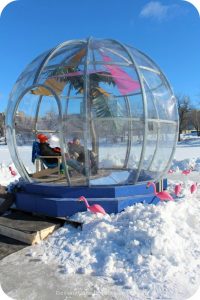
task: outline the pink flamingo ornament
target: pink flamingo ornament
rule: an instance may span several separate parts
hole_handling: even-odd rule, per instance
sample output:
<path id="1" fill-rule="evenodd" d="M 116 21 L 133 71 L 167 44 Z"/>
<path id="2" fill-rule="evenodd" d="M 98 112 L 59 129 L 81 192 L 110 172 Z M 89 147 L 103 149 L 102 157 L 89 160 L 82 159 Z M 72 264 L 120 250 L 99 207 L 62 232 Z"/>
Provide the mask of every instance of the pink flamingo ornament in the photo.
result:
<path id="1" fill-rule="evenodd" d="M 99 204 L 94 204 L 90 206 L 88 203 L 87 199 L 83 196 L 82 195 L 79 199 L 79 201 L 84 201 L 86 205 L 87 209 L 88 209 L 93 213 L 100 213 L 104 215 L 106 214 L 106 213 L 102 206 L 98 205 Z"/>
<path id="2" fill-rule="evenodd" d="M 175 187 L 174 192 L 177 197 L 180 193 L 182 188 L 181 182 L 179 185 L 178 183 Z"/>
<path id="3" fill-rule="evenodd" d="M 190 190 L 191 194 L 195 193 L 197 190 L 197 183 L 193 183 L 190 188 Z"/>
<path id="4" fill-rule="evenodd" d="M 158 192 L 156 190 L 156 186 L 154 182 L 148 182 L 146 187 L 148 188 L 152 185 L 154 189 L 154 193 L 156 197 L 158 197 L 161 201 L 168 200 L 172 201 L 174 200 L 172 196 L 166 191 Z"/>
<path id="5" fill-rule="evenodd" d="M 187 175 L 191 173 L 191 169 L 186 169 L 188 170 L 184 170 L 183 169 L 182 174 Z"/>
<path id="6" fill-rule="evenodd" d="M 170 169 L 168 172 L 168 174 L 173 174 L 174 172 L 174 170 Z"/>
<path id="7" fill-rule="evenodd" d="M 12 176 L 16 176 L 18 174 L 11 168 L 13 167 L 9 166 L 9 169 Z"/>

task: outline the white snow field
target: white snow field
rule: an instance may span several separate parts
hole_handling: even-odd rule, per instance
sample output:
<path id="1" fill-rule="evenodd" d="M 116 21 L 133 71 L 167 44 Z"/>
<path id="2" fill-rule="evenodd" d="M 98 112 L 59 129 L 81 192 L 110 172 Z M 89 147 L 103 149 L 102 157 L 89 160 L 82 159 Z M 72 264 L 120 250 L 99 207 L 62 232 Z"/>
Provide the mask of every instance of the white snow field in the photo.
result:
<path id="1" fill-rule="evenodd" d="M 178 144 L 174 159 L 171 168 L 174 172 L 168 175 L 169 184 L 168 189 L 174 198 L 173 202 L 161 202 L 157 205 L 147 205 L 139 204 L 129 207 L 119 214 L 102 216 L 91 214 L 90 212 L 78 213 L 72 218 L 84 222 L 83 230 L 74 228 L 68 225 L 61 228 L 40 244 L 26 248 L 3 259 L 0 263 L 0 280 L 3 290 L 14 299 L 119 299 L 166 299 L 181 300 L 190 298 L 197 290 L 200 284 L 200 164 L 200 138 L 185 136 L 184 140 Z M 9 164 L 14 169 L 6 146 L 0 146 L 0 184 L 7 185 L 12 181 L 18 180 L 19 176 L 12 176 L 9 168 Z M 182 182 L 182 189 L 178 198 L 174 194 L 174 186 Z M 197 182 L 199 186 L 194 194 L 190 194 L 190 186 Z M 189 175 L 183 175 L 182 170 L 193 169 Z"/>

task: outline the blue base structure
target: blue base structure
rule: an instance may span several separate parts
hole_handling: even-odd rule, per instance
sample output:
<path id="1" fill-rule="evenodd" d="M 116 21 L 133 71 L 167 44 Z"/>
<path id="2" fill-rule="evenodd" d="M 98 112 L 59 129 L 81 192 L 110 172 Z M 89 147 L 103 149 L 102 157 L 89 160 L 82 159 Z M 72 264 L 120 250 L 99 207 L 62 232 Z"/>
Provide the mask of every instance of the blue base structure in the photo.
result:
<path id="1" fill-rule="evenodd" d="M 139 184 L 132 186 L 122 186 L 88 187 L 84 186 L 80 187 L 68 187 L 60 185 L 35 183 L 24 183 L 16 194 L 16 208 L 24 211 L 42 214 L 46 216 L 57 217 L 69 217 L 78 212 L 83 212 L 87 210 L 85 205 L 82 201 L 78 201 L 80 196 L 86 197 L 90 205 L 94 204 L 98 204 L 102 206 L 108 214 L 114 213 L 118 213 L 125 209 L 126 207 L 131 206 L 137 203 L 149 203 L 156 204 L 160 201 L 154 194 L 152 186 L 147 189 L 145 183 Z M 157 183 L 157 189 L 160 190 L 160 185 L 163 189 L 167 189 L 167 180 L 165 179 L 158 185 Z"/>

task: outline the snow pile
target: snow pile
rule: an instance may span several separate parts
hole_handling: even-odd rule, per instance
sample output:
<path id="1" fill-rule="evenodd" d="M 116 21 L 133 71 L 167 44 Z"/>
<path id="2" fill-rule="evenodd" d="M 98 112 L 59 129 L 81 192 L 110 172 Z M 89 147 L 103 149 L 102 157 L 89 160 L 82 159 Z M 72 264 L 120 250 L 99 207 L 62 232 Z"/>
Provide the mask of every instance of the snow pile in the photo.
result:
<path id="1" fill-rule="evenodd" d="M 128 207 L 125 211 L 117 215 L 96 216 L 88 212 L 75 214 L 75 219 L 84 222 L 83 230 L 74 229 L 68 225 L 60 229 L 40 245 L 34 247 L 31 253 L 32 256 L 38 255 L 46 263 L 53 261 L 62 266 L 62 273 L 66 275 L 76 273 L 87 274 L 110 277 L 118 284 L 132 291 L 145 289 L 146 296 L 155 298 L 160 295 L 160 290 L 165 297 L 167 297 L 175 299 L 174 290 L 175 284 L 177 291 L 190 295 L 197 288 L 200 281 L 200 220 L 199 216 L 200 212 L 200 202 L 194 195 L 183 199 L 179 199 L 175 202 L 161 203 L 158 206 L 138 204 L 132 207 Z"/>
<path id="2" fill-rule="evenodd" d="M 199 173 L 200 169 L 200 157 L 196 158 L 189 158 L 182 160 L 178 160 L 174 159 L 172 162 L 171 167 L 172 170 L 176 171 L 183 170 L 181 171 L 185 170 L 189 170 L 190 169 L 194 171 L 198 171 Z"/>

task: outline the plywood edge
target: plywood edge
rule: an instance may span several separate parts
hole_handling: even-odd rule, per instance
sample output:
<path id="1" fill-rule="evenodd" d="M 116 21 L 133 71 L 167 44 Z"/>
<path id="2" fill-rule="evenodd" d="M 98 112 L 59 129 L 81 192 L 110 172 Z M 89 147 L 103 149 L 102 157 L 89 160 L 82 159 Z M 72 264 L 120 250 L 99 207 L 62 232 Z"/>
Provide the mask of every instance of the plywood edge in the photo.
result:
<path id="1" fill-rule="evenodd" d="M 50 234 L 52 233 L 62 225 L 60 224 L 55 224 L 49 227 L 36 232 L 36 233 L 32 241 L 32 244 L 38 243 L 43 240 Z"/>
<path id="2" fill-rule="evenodd" d="M 60 224 L 55 224 L 51 226 L 49 226 L 49 227 L 33 233 L 28 233 L 14 229 L 14 228 L 7 227 L 2 225 L 0 225 L 0 234 L 17 240 L 31 245 L 37 243 L 38 243 L 44 239 L 55 230 L 61 226 Z"/>

